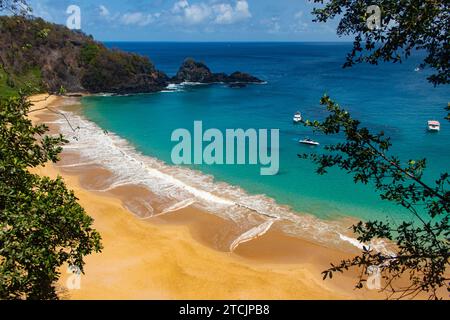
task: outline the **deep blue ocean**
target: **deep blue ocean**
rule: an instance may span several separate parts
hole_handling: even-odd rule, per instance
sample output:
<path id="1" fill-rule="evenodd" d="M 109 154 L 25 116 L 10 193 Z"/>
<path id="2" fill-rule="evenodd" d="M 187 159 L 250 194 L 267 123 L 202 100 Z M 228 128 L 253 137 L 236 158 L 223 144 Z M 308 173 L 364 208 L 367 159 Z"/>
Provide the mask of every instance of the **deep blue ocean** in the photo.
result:
<path id="1" fill-rule="evenodd" d="M 404 160 L 428 158 L 427 180 L 435 179 L 440 173 L 450 169 L 450 123 L 443 119 L 446 114 L 444 109 L 450 99 L 450 86 L 435 87 L 426 81 L 427 70 L 414 71 L 423 57 L 416 53 L 404 64 L 359 65 L 343 70 L 342 65 L 351 47 L 350 43 L 129 43 L 121 42 L 106 45 L 148 56 L 158 68 L 171 76 L 175 74 L 185 58 L 190 57 L 204 62 L 215 72 L 244 71 L 267 81 L 265 85 L 253 85 L 238 89 L 220 85 L 183 87 L 180 91 L 120 97 L 88 97 L 83 100 L 85 116 L 103 128 L 125 138 L 141 152 L 171 164 L 171 150 L 176 143 L 170 141 L 173 129 L 184 128 L 192 130 L 194 120 L 202 120 L 205 129 L 254 128 L 280 129 L 280 172 L 274 176 L 260 176 L 260 166 L 205 165 L 192 167 L 214 176 L 216 180 L 240 186 L 251 194 L 263 194 L 275 199 L 280 204 L 288 205 L 296 211 L 310 213 L 321 218 L 332 219 L 347 216 L 370 219 L 388 216 L 397 219 L 410 217 L 407 211 L 381 200 L 370 186 L 355 185 L 348 174 L 335 170 L 324 176 L 315 174 L 315 166 L 307 161 L 298 159 L 297 153 L 320 152 L 325 144 L 339 142 L 339 137 L 326 137 L 311 133 L 310 130 L 292 123 L 293 114 L 299 109 L 307 119 L 323 119 L 327 114 L 318 101 L 326 93 L 373 131 L 383 131 L 392 138 L 392 153 Z M 441 121 L 441 132 L 433 134 L 426 132 L 426 124 L 431 118 Z M 298 144 L 298 140 L 308 136 L 320 141 L 322 145 L 316 149 Z"/>

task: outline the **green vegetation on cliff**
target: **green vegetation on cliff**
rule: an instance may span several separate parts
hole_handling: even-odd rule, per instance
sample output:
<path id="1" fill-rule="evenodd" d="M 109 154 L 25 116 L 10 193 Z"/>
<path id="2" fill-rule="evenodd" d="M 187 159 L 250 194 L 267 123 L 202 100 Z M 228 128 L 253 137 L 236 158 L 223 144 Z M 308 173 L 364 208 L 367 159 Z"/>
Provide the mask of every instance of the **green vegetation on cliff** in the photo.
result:
<path id="1" fill-rule="evenodd" d="M 38 93 L 43 91 L 42 75 L 38 68 L 31 68 L 23 74 L 19 75 L 15 74 L 12 75 L 7 73 L 4 69 L 0 67 L 0 98 L 7 98 L 13 96 L 18 95 L 19 91 L 30 93 Z"/>

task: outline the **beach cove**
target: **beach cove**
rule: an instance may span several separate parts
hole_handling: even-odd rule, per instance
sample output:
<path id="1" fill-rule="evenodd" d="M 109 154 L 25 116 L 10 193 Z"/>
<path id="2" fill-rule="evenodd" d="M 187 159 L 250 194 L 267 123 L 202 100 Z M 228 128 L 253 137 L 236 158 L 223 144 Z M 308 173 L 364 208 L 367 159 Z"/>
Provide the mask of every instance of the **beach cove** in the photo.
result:
<path id="1" fill-rule="evenodd" d="M 111 176 L 111 172 L 93 163 L 83 165 L 69 166 L 81 160 L 74 150 L 66 149 L 59 164 L 50 164 L 43 168 L 35 168 L 36 173 L 52 177 L 62 175 L 69 188 L 74 190 L 80 203 L 95 220 L 94 227 L 102 234 L 104 249 L 102 253 L 86 257 L 86 274 L 82 276 L 80 290 L 67 290 L 66 281 L 70 275 L 63 269 L 59 285 L 61 297 L 67 299 L 343 299 L 377 297 L 376 293 L 365 289 L 354 291 L 356 274 L 350 273 L 331 281 L 323 281 L 320 273 L 332 263 L 351 255 L 343 251 L 329 248 L 311 241 L 292 237 L 283 232 L 279 222 L 274 222 L 272 227 L 258 237 L 241 243 L 232 253 L 229 249 L 229 242 L 239 233 L 235 223 L 189 205 L 154 218 L 144 219 L 127 208 L 132 208 L 133 198 L 148 199 L 155 207 L 164 205 L 165 199 L 138 185 L 121 186 L 107 191 L 89 191 L 100 185 Z M 40 109 L 50 106 L 51 110 L 58 111 L 62 106 L 76 103 L 73 98 L 35 96 L 30 99 L 38 102 L 31 109 Z M 47 123 L 52 133 L 58 132 L 57 120 L 61 120 L 62 116 L 45 109 L 30 114 L 34 121 Z"/>

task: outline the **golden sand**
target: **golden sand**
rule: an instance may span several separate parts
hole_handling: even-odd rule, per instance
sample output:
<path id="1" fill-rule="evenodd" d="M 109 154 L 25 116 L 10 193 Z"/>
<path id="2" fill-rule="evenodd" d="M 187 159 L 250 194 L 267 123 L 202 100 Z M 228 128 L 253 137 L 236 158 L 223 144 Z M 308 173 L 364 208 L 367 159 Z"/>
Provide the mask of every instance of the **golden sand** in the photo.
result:
<path id="1" fill-rule="evenodd" d="M 357 279 L 351 274 L 331 280 L 323 281 L 321 271 L 327 268 L 330 262 L 337 262 L 347 254 L 303 240 L 287 236 L 275 226 L 261 237 L 242 244 L 233 252 L 227 252 L 220 235 L 227 234 L 224 230 L 231 230 L 230 222 L 211 214 L 188 207 L 159 218 L 142 220 L 126 208 L 127 200 L 147 191 L 138 186 L 125 187 L 106 194 L 86 190 L 87 185 L 94 186 L 102 183 L 109 173 L 100 167 L 86 168 L 81 172 L 63 170 L 52 164 L 33 170 L 38 174 L 53 177 L 61 174 L 69 188 L 75 191 L 80 203 L 95 221 L 93 226 L 101 233 L 104 252 L 86 257 L 85 275 L 82 276 L 79 290 L 62 289 L 61 296 L 68 299 L 344 299 L 376 297 L 374 292 L 353 289 Z M 56 109 L 63 98 L 52 96 L 44 100 L 42 95 L 32 97 L 31 101 L 39 101 L 31 109 L 40 109 L 50 105 Z M 45 118 L 48 114 L 46 109 L 29 114 L 33 121 Z M 64 267 L 59 285 L 65 289 L 68 275 Z M 156 197 L 148 193 L 147 197 Z"/>

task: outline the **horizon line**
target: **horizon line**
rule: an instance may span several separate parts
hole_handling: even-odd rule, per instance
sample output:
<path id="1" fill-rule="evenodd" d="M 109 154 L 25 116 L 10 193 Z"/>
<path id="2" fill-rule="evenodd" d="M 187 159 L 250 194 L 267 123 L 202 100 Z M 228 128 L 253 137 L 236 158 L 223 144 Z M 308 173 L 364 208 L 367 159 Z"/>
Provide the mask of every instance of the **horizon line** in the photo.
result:
<path id="1" fill-rule="evenodd" d="M 219 41 L 213 40 L 209 41 L 207 40 L 103 40 L 97 39 L 97 41 L 104 42 L 112 42 L 145 43 L 339 43 L 337 44 L 353 43 L 353 41 L 330 41 L 310 40 L 300 41 L 266 40 L 243 40 L 245 41 L 237 40 L 223 40 Z"/>

